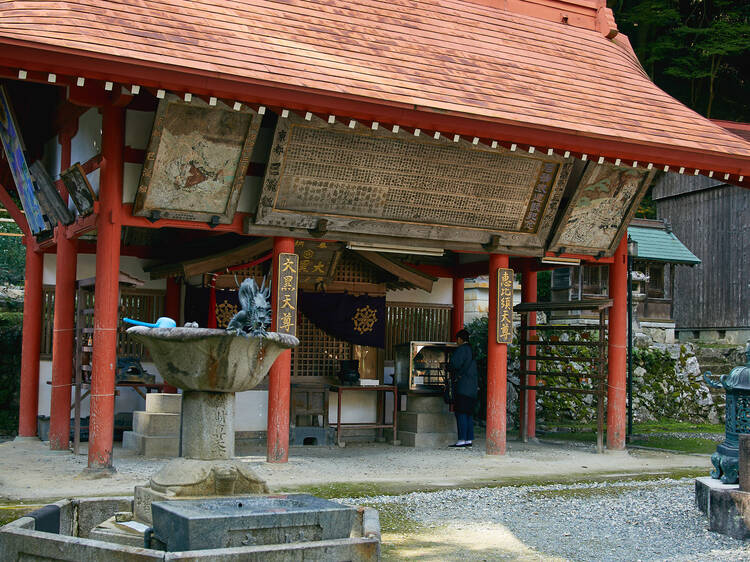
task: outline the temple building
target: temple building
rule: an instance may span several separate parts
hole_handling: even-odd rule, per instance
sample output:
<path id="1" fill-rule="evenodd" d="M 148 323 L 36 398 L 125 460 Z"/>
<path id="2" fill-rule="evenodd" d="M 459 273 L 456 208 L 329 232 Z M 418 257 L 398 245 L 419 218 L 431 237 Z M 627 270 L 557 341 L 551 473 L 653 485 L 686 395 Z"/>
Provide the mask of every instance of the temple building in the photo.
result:
<path id="1" fill-rule="evenodd" d="M 0 0 L 0 201 L 25 233 L 26 264 L 19 437 L 35 438 L 39 412 L 50 412 L 50 447 L 68 449 L 72 390 L 88 392 L 90 469 L 111 469 L 117 393 L 123 409 L 134 408 L 139 397 L 117 383 L 118 361 L 143 352 L 122 336 L 122 315 L 152 321 L 160 316 L 222 327 L 236 304 L 223 296 L 245 277 L 272 278 L 274 329 L 297 334 L 302 344 L 276 360 L 264 389 L 252 391 L 237 416 L 248 416 L 248 432 L 264 427 L 270 463 L 288 459 L 291 385 L 336 374 L 341 360 L 358 360 L 360 375 L 384 383 L 392 346 L 419 339 L 450 341 L 463 324 L 464 279 L 489 275 L 489 323 L 486 396 L 487 454 L 506 453 L 506 367 L 514 272 L 520 273 L 523 303 L 536 302 L 536 272 L 563 264 L 608 265 L 606 384 L 607 447 L 625 448 L 626 392 L 626 229 L 656 171 L 712 177 L 742 188 L 750 187 L 750 143 L 683 106 L 651 83 L 603 0 L 528 0 L 231 2 L 225 5 L 167 0 L 69 2 Z M 279 255 L 297 254 L 299 292 L 279 294 Z M 524 432 L 533 438 L 535 393 L 532 377 Z"/>

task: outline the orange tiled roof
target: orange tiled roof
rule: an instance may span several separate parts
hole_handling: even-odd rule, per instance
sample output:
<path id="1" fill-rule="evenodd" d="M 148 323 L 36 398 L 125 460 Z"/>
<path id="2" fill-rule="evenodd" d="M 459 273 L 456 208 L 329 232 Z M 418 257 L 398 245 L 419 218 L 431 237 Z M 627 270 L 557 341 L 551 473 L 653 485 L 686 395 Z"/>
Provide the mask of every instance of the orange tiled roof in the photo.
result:
<path id="1" fill-rule="evenodd" d="M 222 2 L 167 0 L 0 1 L 0 65 L 21 64 L 20 55 L 12 60 L 5 45 L 86 57 L 90 59 L 131 64 L 125 68 L 155 68 L 191 76 L 193 86 L 212 80 L 241 81 L 250 100 L 254 87 L 269 87 L 326 95 L 331 99 L 357 100 L 412 112 L 457 116 L 478 121 L 521 127 L 573 139 L 601 139 L 609 147 L 622 145 L 623 158 L 632 153 L 633 160 L 650 147 L 681 152 L 685 166 L 707 166 L 709 156 L 727 172 L 750 175 L 750 144 L 687 108 L 656 87 L 644 73 L 622 35 L 610 40 L 602 32 L 482 5 L 498 2 L 460 0 L 390 1 L 238 0 Z M 601 0 L 566 2 L 596 8 Z M 106 78 L 125 83 L 136 78 L 135 74 Z M 104 80 L 106 63 L 94 69 Z M 329 103 L 329 111 L 336 113 L 335 103 Z"/>

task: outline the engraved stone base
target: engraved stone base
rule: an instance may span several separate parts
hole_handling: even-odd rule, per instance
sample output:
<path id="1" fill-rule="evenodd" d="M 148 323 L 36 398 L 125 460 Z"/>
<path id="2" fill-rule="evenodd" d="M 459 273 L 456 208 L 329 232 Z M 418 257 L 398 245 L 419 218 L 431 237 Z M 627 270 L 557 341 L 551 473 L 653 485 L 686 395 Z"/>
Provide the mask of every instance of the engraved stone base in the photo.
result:
<path id="1" fill-rule="evenodd" d="M 217 460 L 211 461 L 179 458 L 171 461 L 152 477 L 149 486 L 139 486 L 135 488 L 134 512 L 137 520 L 151 523 L 151 502 L 179 499 L 192 499 L 210 497 L 268 493 L 268 486 L 255 473 L 239 460 Z"/>

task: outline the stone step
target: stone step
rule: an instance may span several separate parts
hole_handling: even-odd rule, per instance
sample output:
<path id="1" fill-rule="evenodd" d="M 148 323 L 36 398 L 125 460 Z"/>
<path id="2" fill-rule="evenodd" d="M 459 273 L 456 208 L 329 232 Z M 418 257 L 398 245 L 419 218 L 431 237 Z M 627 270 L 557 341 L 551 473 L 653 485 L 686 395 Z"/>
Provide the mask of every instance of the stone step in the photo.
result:
<path id="1" fill-rule="evenodd" d="M 402 446 L 421 448 L 441 448 L 456 442 L 457 437 L 455 432 L 445 433 L 418 433 L 407 431 L 403 431 L 399 429 L 398 434 Z"/>
<path id="2" fill-rule="evenodd" d="M 430 433 L 456 433 L 456 422 L 455 415 L 450 413 L 422 413 L 405 411 L 399 413 L 398 424 L 399 430 L 419 433 L 423 432 Z"/>
<path id="3" fill-rule="evenodd" d="M 410 394 L 407 397 L 406 411 L 417 413 L 445 413 L 449 412 L 448 406 L 444 401 L 442 396 L 429 395 L 425 396 Z"/>
<path id="4" fill-rule="evenodd" d="M 180 432 L 180 414 L 168 413 L 159 413 L 144 411 L 135 411 L 133 414 L 133 431 L 142 435 L 155 436 L 167 436 L 178 437 Z"/>
<path id="5" fill-rule="evenodd" d="M 153 436 L 145 435 L 131 431 L 127 431 L 123 433 L 123 448 L 132 450 L 137 454 L 147 457 L 158 458 L 170 458 L 179 456 L 179 437 L 171 436 Z"/>
<path id="6" fill-rule="evenodd" d="M 146 411 L 154 413 L 162 413 L 181 414 L 181 402 L 182 398 L 181 394 L 149 393 L 146 396 Z"/>

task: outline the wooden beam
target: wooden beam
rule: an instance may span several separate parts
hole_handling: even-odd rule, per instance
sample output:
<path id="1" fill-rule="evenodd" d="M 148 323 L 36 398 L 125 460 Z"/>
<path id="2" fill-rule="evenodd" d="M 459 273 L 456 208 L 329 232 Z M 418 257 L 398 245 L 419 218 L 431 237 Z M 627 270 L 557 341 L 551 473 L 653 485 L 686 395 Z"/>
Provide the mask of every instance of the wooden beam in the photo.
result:
<path id="1" fill-rule="evenodd" d="M 390 273 L 400 279 L 428 292 L 432 291 L 433 285 L 437 278 L 422 272 L 396 261 L 376 252 L 360 251 L 355 251 L 356 254 L 370 263 Z"/>
<path id="2" fill-rule="evenodd" d="M 384 296 L 386 293 L 386 284 L 382 283 L 348 282 L 338 281 L 323 282 L 322 284 L 326 293 L 341 293 L 345 292 L 353 294 L 366 294 L 372 296 Z M 318 284 L 310 281 L 300 282 L 300 289 L 310 292 L 315 291 Z"/>
<path id="3" fill-rule="evenodd" d="M 225 268 L 245 263 L 262 254 L 270 251 L 273 246 L 273 240 L 269 238 L 255 240 L 251 243 L 242 245 L 232 249 L 202 257 L 180 262 L 158 265 L 147 269 L 152 279 L 157 279 L 177 276 L 188 277 L 218 271 Z"/>

